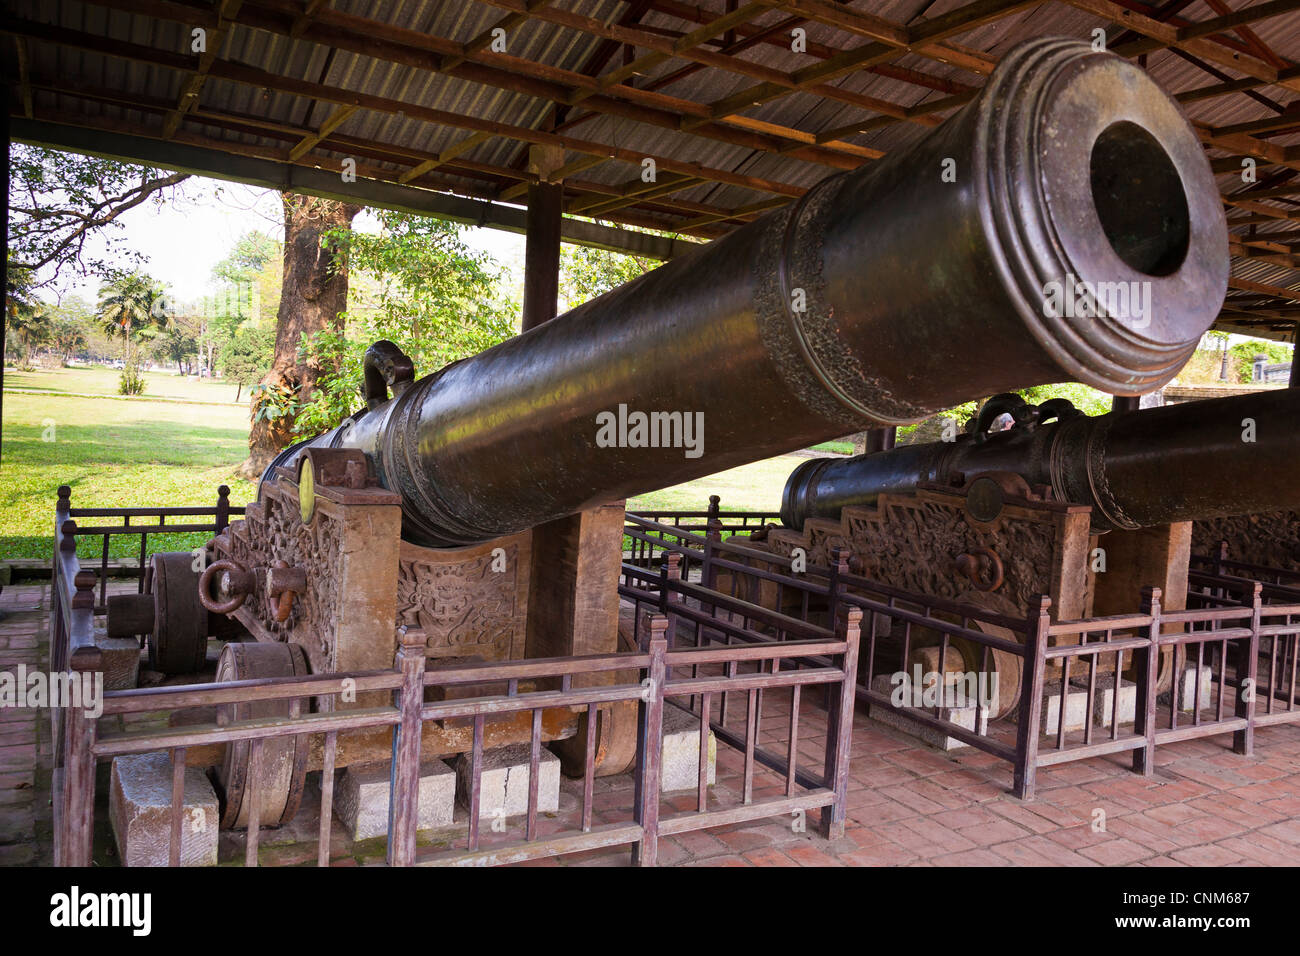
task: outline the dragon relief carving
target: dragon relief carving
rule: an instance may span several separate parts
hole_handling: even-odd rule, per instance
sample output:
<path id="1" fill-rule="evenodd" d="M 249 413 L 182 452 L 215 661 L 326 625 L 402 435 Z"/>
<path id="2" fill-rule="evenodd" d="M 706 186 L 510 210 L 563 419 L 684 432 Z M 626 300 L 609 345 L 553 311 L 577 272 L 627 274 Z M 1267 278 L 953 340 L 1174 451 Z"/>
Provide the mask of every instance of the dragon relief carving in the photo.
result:
<path id="1" fill-rule="evenodd" d="M 1021 520 L 1004 520 L 991 530 L 983 530 L 969 523 L 959 500 L 949 503 L 925 498 L 883 499 L 877 508 L 844 508 L 839 527 L 830 522 L 808 522 L 803 537 L 793 532 L 771 535 L 772 548 L 788 556 L 793 547 L 806 547 L 810 565 L 828 566 L 833 548 L 849 548 L 854 572 L 888 585 L 916 593 L 963 601 L 969 594 L 971 584 L 953 566 L 957 555 L 988 547 L 1002 559 L 1005 578 L 997 593 L 1023 611 L 1035 595 L 1051 593 L 1051 577 L 1055 566 L 1056 532 L 1052 523 Z M 1088 588 L 1086 570 L 1077 587 Z"/>
<path id="2" fill-rule="evenodd" d="M 399 563 L 397 604 L 399 624 L 422 627 L 427 636 L 427 646 L 445 655 L 474 654 L 490 661 L 510 658 L 516 626 L 515 574 L 493 570 L 494 556 L 489 552 L 460 562 L 446 564 L 403 558 Z M 506 550 L 505 568 L 516 567 L 517 546 L 511 544 Z"/>
<path id="3" fill-rule="evenodd" d="M 1300 570 L 1300 513 L 1293 510 L 1199 520 L 1194 521 L 1192 535 L 1192 553 L 1211 557 L 1217 555 L 1220 541 L 1228 541 L 1228 559 L 1247 563 L 1292 570 Z"/>

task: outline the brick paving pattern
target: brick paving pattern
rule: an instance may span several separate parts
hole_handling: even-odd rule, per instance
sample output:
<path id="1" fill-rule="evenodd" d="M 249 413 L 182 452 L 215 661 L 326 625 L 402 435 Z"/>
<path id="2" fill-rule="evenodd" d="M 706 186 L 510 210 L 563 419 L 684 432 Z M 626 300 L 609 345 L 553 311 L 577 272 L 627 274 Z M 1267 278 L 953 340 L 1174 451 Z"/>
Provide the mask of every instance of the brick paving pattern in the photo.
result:
<path id="1" fill-rule="evenodd" d="M 1230 735 L 1163 746 L 1157 752 L 1157 770 L 1149 779 L 1131 773 L 1126 755 L 1082 761 L 1039 771 L 1037 799 L 1025 804 L 1010 796 L 1010 765 L 978 751 L 943 754 L 858 714 L 855 722 L 846 836 L 832 843 L 815 836 L 812 819 L 802 833 L 788 819 L 774 818 L 660 839 L 660 865 L 705 866 L 1005 866 L 1212 866 L 1293 865 L 1300 860 L 1300 726 L 1259 728 L 1253 757 L 1232 754 Z M 41 865 L 50 863 L 48 727 L 34 712 L 0 709 L 0 865 Z M 0 597 L 0 668 L 45 666 L 47 585 L 7 587 Z M 279 831 L 263 830 L 261 862 L 282 865 L 314 863 L 313 789 L 310 785 L 299 820 Z M 598 780 L 595 822 L 626 820 L 632 782 L 627 776 Z M 711 806 L 732 802 L 741 789 L 743 755 L 720 744 Z M 805 704 L 800 731 L 801 767 L 819 768 L 824 746 L 823 712 Z M 383 859 L 383 839 L 352 846 L 336 823 L 330 852 L 337 866 L 373 863 Z M 788 698 L 773 694 L 765 701 L 761 743 L 777 751 L 784 740 Z M 629 852 L 624 848 L 539 860 L 526 866 L 624 865 Z M 560 813 L 542 823 L 543 834 L 567 827 L 576 813 L 579 781 L 564 782 Z M 222 834 L 222 862 L 242 859 L 242 835 Z M 781 781 L 761 771 L 755 775 L 755 797 L 776 793 Z M 668 795 L 666 804 L 679 811 L 695 807 L 694 793 Z"/>

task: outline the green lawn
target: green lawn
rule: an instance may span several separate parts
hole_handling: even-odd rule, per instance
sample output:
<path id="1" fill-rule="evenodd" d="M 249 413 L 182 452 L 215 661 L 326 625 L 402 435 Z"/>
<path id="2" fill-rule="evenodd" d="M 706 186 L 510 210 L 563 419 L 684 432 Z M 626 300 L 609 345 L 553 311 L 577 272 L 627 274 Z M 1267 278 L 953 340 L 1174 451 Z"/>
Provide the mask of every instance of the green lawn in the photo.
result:
<path id="1" fill-rule="evenodd" d="M 127 402 L 5 391 L 3 414 L 3 461 L 0 465 L 0 558 L 49 558 L 56 488 L 63 483 L 72 487 L 72 505 L 112 507 L 159 505 L 215 504 L 218 485 L 230 485 L 232 504 L 241 505 L 252 499 L 256 486 L 233 477 L 232 470 L 246 458 L 248 414 L 244 406 L 212 406 L 171 402 Z M 205 535 L 166 535 L 150 539 L 151 550 L 187 550 L 204 541 Z M 128 557 L 138 552 L 138 539 L 114 539 L 112 554 Z M 100 542 L 83 541 L 84 555 L 98 554 Z M 12 382 L 7 370 L 4 384 Z"/>
<path id="2" fill-rule="evenodd" d="M 798 455 L 788 454 L 738 467 L 707 477 L 628 499 L 628 510 L 703 510 L 707 508 L 709 496 L 715 494 L 720 497 L 720 509 L 726 511 L 779 511 L 782 491 L 791 472 L 804 458 Z"/>
<path id="3" fill-rule="evenodd" d="M 4 369 L 4 384 L 6 389 L 17 388 L 47 392 L 118 396 L 119 370 L 97 365 L 53 370 L 40 369 L 30 372 L 24 372 L 11 368 Z M 234 403 L 237 385 L 220 381 L 201 380 L 179 375 L 172 371 L 144 371 L 143 375 L 147 383 L 144 398 L 152 397 L 211 402 Z M 246 387 L 241 396 L 241 404 L 247 399 Z"/>
<path id="4" fill-rule="evenodd" d="M 56 489 L 61 484 L 71 485 L 73 506 L 108 507 L 215 504 L 217 485 L 229 484 L 232 504 L 243 505 L 255 496 L 255 484 L 234 478 L 233 469 L 245 459 L 249 415 L 245 406 L 188 404 L 180 401 L 116 401 L 55 393 L 96 390 L 109 395 L 115 390 L 116 372 L 104 369 L 77 369 L 20 374 L 6 369 L 5 386 L 51 388 L 45 395 L 5 391 L 3 413 L 3 460 L 0 464 L 0 558 L 49 558 Z M 704 510 L 712 493 L 720 496 L 723 510 L 776 511 L 787 476 L 803 459 L 788 454 L 633 498 L 628 508 Z M 151 377 L 151 391 L 178 399 L 222 387 L 157 374 Z M 188 550 L 206 539 L 206 535 L 160 535 L 150 539 L 150 550 Z M 122 558 L 136 555 L 139 539 L 114 538 L 111 553 Z M 81 542 L 83 556 L 97 556 L 103 539 Z"/>

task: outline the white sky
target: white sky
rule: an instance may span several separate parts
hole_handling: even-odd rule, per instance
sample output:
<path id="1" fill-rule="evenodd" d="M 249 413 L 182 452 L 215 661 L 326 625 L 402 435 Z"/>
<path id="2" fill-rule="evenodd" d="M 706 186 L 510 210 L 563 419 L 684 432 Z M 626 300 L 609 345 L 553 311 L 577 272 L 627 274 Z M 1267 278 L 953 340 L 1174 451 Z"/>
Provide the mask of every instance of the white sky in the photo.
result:
<path id="1" fill-rule="evenodd" d="M 284 239 L 278 192 L 193 176 L 182 185 L 184 199 L 156 204 L 149 201 L 123 214 L 120 220 L 125 227 L 116 234 L 134 249 L 148 257 L 143 269 L 166 285 L 174 297 L 182 301 L 194 300 L 213 290 L 212 266 L 227 256 L 240 236 L 257 229 L 280 240 Z M 491 254 L 502 267 L 510 271 L 512 282 L 522 278 L 524 236 L 491 229 L 472 227 L 464 233 L 468 244 Z M 60 292 L 78 294 L 93 304 L 98 294 L 99 279 L 66 275 L 60 279 Z M 354 228 L 374 232 L 377 221 L 366 211 L 354 221 Z M 103 255 L 105 247 L 102 240 L 88 240 L 88 254 Z"/>

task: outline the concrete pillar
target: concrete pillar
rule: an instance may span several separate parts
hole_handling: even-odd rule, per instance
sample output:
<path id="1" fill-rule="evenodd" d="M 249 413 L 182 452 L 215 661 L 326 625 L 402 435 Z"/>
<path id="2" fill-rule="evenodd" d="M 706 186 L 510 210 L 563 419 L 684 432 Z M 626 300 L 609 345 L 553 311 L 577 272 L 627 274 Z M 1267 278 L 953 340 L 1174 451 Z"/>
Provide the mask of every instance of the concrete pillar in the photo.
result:
<path id="1" fill-rule="evenodd" d="M 525 271 L 521 331 L 527 331 L 554 317 L 557 312 L 563 188 L 560 182 L 551 182 L 550 178 L 563 162 L 563 148 L 544 146 L 531 146 L 529 156 L 528 170 L 539 176 L 539 182 L 529 185 L 526 228 Z"/>

